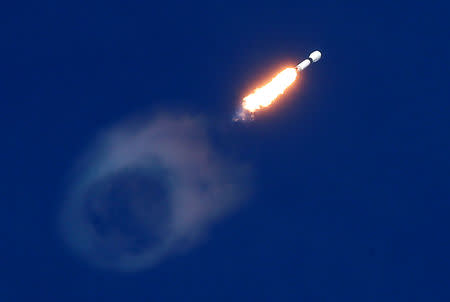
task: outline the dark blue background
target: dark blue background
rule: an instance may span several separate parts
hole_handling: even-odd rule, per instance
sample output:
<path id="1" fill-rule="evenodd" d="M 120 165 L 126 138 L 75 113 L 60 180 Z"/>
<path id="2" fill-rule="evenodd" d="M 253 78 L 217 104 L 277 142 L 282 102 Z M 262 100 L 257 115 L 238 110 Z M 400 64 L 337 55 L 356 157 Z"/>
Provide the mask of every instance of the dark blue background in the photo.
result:
<path id="1" fill-rule="evenodd" d="M 27 2 L 13 1 L 1 10 L 0 89 L 2 136 L 0 301 L 405 301 L 450 301 L 450 256 L 449 71 L 449 6 L 443 1 L 357 1 L 350 3 L 315 1 L 205 1 L 42 1 Z M 274 107 L 259 116 L 253 124 L 229 128 L 231 135 L 223 142 L 255 167 L 255 192 L 249 205 L 216 226 L 203 244 L 148 271 L 130 275 L 97 271 L 73 257 L 64 249 L 55 226 L 56 213 L 66 189 L 65 175 L 99 131 L 142 110 L 173 110 L 207 115 L 219 124 L 227 124 L 243 96 L 284 67 L 295 64 L 317 48 L 323 52 L 323 59 L 305 72 L 299 82 Z"/>

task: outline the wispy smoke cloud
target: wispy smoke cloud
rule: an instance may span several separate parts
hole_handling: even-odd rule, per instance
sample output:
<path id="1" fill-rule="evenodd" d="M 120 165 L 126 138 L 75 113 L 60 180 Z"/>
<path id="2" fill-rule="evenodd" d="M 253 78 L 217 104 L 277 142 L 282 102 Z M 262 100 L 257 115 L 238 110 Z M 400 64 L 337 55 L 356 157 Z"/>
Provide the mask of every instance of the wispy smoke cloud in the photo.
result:
<path id="1" fill-rule="evenodd" d="M 77 180 L 70 190 L 70 194 L 63 207 L 61 221 L 64 239 L 72 249 L 96 266 L 123 271 L 134 271 L 148 268 L 156 264 L 167 255 L 196 242 L 198 235 L 206 232 L 212 223 L 238 206 L 245 197 L 247 182 L 247 171 L 241 165 L 222 158 L 213 150 L 202 122 L 194 118 L 161 116 L 153 120 L 136 120 L 123 124 L 103 134 L 83 162 Z"/>

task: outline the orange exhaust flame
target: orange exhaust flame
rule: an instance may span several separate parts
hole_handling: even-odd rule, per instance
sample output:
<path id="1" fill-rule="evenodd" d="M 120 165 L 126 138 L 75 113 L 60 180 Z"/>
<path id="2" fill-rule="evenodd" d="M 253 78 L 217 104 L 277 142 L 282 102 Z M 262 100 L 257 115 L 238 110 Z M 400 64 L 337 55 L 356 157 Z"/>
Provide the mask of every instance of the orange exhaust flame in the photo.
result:
<path id="1" fill-rule="evenodd" d="M 243 99 L 243 109 L 251 113 L 268 106 L 272 104 L 276 99 L 279 95 L 283 94 L 286 89 L 294 82 L 297 76 L 297 70 L 294 68 L 286 68 L 271 80 L 269 83 L 262 87 L 258 88 L 251 94 L 247 96 Z"/>

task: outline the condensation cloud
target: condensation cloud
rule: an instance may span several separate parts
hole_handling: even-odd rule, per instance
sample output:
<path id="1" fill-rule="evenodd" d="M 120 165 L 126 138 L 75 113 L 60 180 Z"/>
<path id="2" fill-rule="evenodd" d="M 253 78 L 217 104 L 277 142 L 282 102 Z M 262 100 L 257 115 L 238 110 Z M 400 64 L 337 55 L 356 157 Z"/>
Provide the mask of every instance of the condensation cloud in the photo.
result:
<path id="1" fill-rule="evenodd" d="M 63 207 L 60 221 L 64 240 L 76 253 L 96 266 L 123 271 L 135 271 L 148 268 L 158 263 L 168 255 L 194 245 L 200 235 L 205 233 L 213 222 L 239 205 L 245 198 L 248 172 L 242 165 L 224 158 L 217 153 L 209 142 L 205 128 L 201 121 L 188 117 L 161 116 L 152 120 L 134 120 L 120 125 L 100 135 L 95 144 L 82 161 Z"/>

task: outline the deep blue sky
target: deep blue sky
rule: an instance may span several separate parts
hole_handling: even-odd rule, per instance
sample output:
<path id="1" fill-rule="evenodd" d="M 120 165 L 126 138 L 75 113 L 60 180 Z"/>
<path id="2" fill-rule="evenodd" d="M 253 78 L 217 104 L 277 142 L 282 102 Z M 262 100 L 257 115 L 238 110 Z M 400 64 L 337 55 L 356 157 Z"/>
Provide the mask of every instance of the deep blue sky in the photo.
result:
<path id="1" fill-rule="evenodd" d="M 450 7 L 443 1 L 358 1 L 342 4 L 338 1 L 247 1 L 232 3 L 228 1 L 44 1 L 8 3 L 2 8 L 0 90 L 2 134 L 1 214 L 0 301 L 347 301 L 450 301 L 450 168 L 449 27 L 448 14 Z M 315 49 L 323 51 L 323 59 L 305 72 L 301 79 L 276 106 L 258 117 L 256 121 L 231 134 L 224 144 L 232 147 L 255 168 L 255 193 L 248 205 L 215 227 L 204 243 L 185 254 L 168 260 L 154 269 L 130 276 L 94 270 L 65 251 L 55 228 L 56 213 L 66 189 L 65 176 L 98 131 L 143 110 L 165 109 L 206 115 L 226 125 L 242 96 L 285 66 L 297 63 Z"/>

